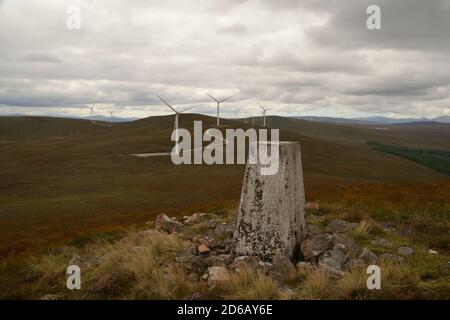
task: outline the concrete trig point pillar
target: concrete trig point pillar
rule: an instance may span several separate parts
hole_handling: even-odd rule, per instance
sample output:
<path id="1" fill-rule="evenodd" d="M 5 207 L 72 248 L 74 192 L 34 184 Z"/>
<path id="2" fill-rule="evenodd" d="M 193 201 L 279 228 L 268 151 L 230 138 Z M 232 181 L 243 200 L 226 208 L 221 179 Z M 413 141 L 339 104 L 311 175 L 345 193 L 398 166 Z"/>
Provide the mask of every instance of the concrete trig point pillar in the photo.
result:
<path id="1" fill-rule="evenodd" d="M 245 172 L 235 233 L 236 247 L 234 252 L 238 255 L 255 255 L 264 261 L 270 261 L 275 254 L 283 254 L 295 260 L 301 240 L 306 236 L 306 224 L 304 208 L 305 200 L 300 148 L 300 144 L 296 142 L 277 142 L 279 146 L 279 171 L 274 175 L 261 175 L 261 163 L 253 164 L 247 163 Z M 254 149 L 258 143 L 254 143 L 249 147 Z M 270 142 L 263 142 L 270 145 Z"/>

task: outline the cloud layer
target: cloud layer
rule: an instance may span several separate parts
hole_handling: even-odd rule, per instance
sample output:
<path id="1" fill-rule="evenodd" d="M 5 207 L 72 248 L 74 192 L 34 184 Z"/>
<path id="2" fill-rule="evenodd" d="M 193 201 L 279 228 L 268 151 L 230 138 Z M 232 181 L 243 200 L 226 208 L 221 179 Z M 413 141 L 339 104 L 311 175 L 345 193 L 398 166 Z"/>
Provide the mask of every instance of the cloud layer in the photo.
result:
<path id="1" fill-rule="evenodd" d="M 0 113 L 20 112 L 66 114 L 84 114 L 89 103 L 97 103 L 99 112 L 114 110 L 118 116 L 144 116 L 167 112 L 154 95 L 159 94 L 176 105 L 182 106 L 201 103 L 200 112 L 214 114 L 214 107 L 206 92 L 219 97 L 233 95 L 233 100 L 222 107 L 224 116 L 250 116 L 258 113 L 257 101 L 273 108 L 271 112 L 283 115 L 327 115 L 342 116 L 381 115 L 401 117 L 430 117 L 450 114 L 450 2 L 445 0 L 424 1 L 418 0 L 377 0 L 381 10 L 382 30 L 368 30 L 366 26 L 366 9 L 374 1 L 356 0 L 337 1 L 327 0 L 301 1 L 291 0 L 247 1 L 243 0 L 187 1 L 164 0 L 136 1 L 112 0 L 77 0 L 81 11 L 81 30 L 68 30 L 66 26 L 67 8 L 74 2 L 65 0 L 7 0 L 0 3 Z"/>

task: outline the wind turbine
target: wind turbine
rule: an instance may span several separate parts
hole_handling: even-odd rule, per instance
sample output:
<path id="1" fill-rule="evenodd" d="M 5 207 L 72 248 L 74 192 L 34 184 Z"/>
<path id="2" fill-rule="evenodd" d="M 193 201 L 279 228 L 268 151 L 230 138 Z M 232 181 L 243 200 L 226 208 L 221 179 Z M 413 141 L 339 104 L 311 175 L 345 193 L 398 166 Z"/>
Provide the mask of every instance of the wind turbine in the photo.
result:
<path id="1" fill-rule="evenodd" d="M 216 102 L 217 102 L 217 126 L 220 126 L 220 120 L 219 113 L 220 103 L 223 102 L 224 102 L 232 98 L 232 96 L 222 99 L 219 100 L 212 96 L 208 94 L 207 94 L 208 96 Z"/>
<path id="2" fill-rule="evenodd" d="M 94 105 L 96 104 L 92 104 L 89 106 L 90 112 L 90 119 L 92 123 L 96 123 L 95 122 L 93 119 L 94 109 Z"/>
<path id="3" fill-rule="evenodd" d="M 175 120 L 174 124 L 175 138 L 177 143 L 179 139 L 178 130 L 179 115 L 182 113 L 194 108 L 198 107 L 199 106 L 195 106 L 189 107 L 179 111 L 176 110 L 162 98 L 158 95 L 156 96 L 175 113 Z M 178 153 L 178 146 L 176 143 L 176 153 Z"/>
<path id="4" fill-rule="evenodd" d="M 113 111 L 108 111 L 108 112 L 110 115 L 110 122 L 112 122 L 113 116 Z"/>
<path id="5" fill-rule="evenodd" d="M 266 111 L 270 110 L 270 108 L 264 108 L 259 102 L 258 104 L 263 111 L 263 126 L 266 127 Z"/>

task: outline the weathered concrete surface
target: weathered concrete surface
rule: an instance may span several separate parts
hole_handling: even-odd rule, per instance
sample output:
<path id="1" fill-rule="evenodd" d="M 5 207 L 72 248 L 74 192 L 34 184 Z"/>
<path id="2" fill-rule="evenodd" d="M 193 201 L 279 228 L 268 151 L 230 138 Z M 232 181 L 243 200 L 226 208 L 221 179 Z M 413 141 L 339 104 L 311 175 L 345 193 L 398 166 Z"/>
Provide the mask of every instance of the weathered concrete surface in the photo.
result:
<path id="1" fill-rule="evenodd" d="M 298 142 L 279 142 L 279 169 L 276 175 L 261 175 L 260 164 L 247 164 L 242 188 L 240 205 L 234 238 L 236 242 L 235 253 L 239 255 L 255 255 L 264 261 L 271 261 L 276 254 L 282 254 L 294 260 L 299 249 L 300 241 L 306 237 L 305 202 L 300 146 Z M 254 150 L 256 143 L 249 146 Z"/>

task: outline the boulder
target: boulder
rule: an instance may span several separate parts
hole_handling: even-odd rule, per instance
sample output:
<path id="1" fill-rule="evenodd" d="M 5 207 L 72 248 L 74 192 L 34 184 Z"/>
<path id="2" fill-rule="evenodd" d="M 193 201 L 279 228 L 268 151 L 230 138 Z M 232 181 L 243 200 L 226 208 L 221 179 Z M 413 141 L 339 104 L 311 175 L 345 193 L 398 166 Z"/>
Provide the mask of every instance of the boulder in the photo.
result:
<path id="1" fill-rule="evenodd" d="M 296 270 L 294 266 L 289 258 L 283 255 L 279 254 L 278 254 L 273 257 L 273 259 L 272 263 L 268 269 L 269 273 L 270 276 L 275 279 L 278 280 L 286 279 L 291 277 L 295 274 Z"/>
<path id="2" fill-rule="evenodd" d="M 330 269 L 337 270 L 342 270 L 343 267 L 348 258 L 346 256 L 342 251 L 338 250 L 328 250 L 326 251 L 320 255 L 318 263 L 320 267 L 326 267 Z"/>
<path id="3" fill-rule="evenodd" d="M 345 234 L 339 233 L 333 234 L 334 238 L 334 245 L 333 249 L 338 250 L 340 250 L 350 259 L 358 258 L 361 254 L 362 253 L 362 249 L 354 242 L 354 240 Z"/>
<path id="4" fill-rule="evenodd" d="M 339 219 L 334 219 L 326 226 L 325 231 L 325 232 L 330 233 L 344 233 L 348 231 L 354 227 L 354 224 L 346 222 L 346 221 Z"/>
<path id="5" fill-rule="evenodd" d="M 307 227 L 307 236 L 310 237 L 317 235 L 322 234 L 322 228 L 320 226 L 312 224 L 309 224 Z"/>
<path id="6" fill-rule="evenodd" d="M 399 248 L 398 248 L 397 252 L 402 255 L 407 256 L 412 255 L 414 253 L 414 249 L 410 247 L 401 247 Z"/>
<path id="7" fill-rule="evenodd" d="M 321 234 L 305 240 L 301 244 L 301 251 L 305 259 L 306 260 L 310 260 L 319 256 L 323 252 L 333 247 L 334 240 L 334 236 L 327 234 Z"/>
<path id="8" fill-rule="evenodd" d="M 379 259 L 378 256 L 369 249 L 368 248 L 364 248 L 362 251 L 362 252 L 359 257 L 361 259 L 362 259 L 365 264 L 370 265 L 378 264 L 379 263 Z"/>
<path id="9" fill-rule="evenodd" d="M 214 232 L 218 237 L 223 239 L 228 238 L 232 238 L 234 234 L 235 228 L 235 223 L 233 222 L 229 222 L 231 223 L 222 223 L 216 226 Z"/>
<path id="10" fill-rule="evenodd" d="M 157 230 L 164 231 L 170 234 L 174 233 L 175 232 L 179 232 L 183 226 L 183 224 L 171 218 L 164 214 L 161 214 L 157 216 L 155 224 Z"/>
<path id="11" fill-rule="evenodd" d="M 222 254 L 218 255 L 209 255 L 211 256 L 205 258 L 204 260 L 208 267 L 218 266 L 222 266 L 225 267 L 231 264 L 233 260 L 232 261 L 232 256 L 229 254 Z"/>
<path id="12" fill-rule="evenodd" d="M 221 285 L 229 281 L 230 280 L 230 276 L 229 272 L 226 268 L 222 267 L 218 266 L 220 267 L 212 267 L 208 268 L 208 273 L 207 271 L 208 277 L 208 286 L 213 287 Z"/>

